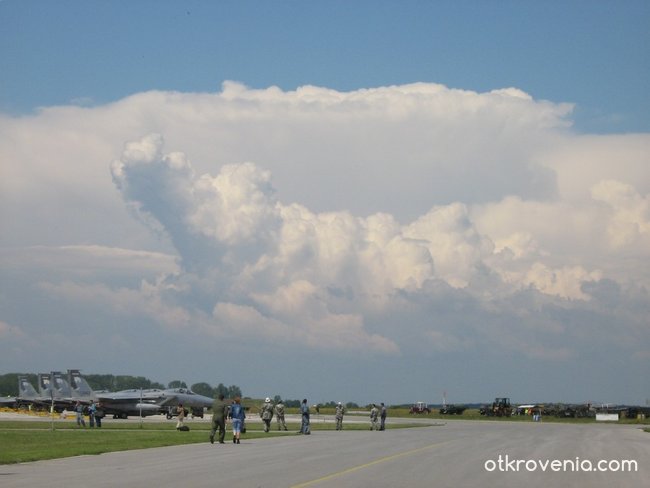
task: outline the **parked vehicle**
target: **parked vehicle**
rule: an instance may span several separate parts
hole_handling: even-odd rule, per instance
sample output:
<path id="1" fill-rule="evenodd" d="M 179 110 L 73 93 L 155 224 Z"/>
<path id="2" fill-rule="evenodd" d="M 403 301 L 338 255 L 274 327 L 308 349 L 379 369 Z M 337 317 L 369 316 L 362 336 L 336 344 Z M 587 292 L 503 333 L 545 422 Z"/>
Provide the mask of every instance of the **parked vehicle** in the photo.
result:
<path id="1" fill-rule="evenodd" d="M 440 408 L 439 412 L 440 414 L 449 415 L 462 415 L 466 408 L 465 406 L 455 405 L 451 404 L 453 405 L 446 405 L 441 408 Z"/>
<path id="2" fill-rule="evenodd" d="M 429 414 L 431 411 L 427 404 L 423 402 L 417 402 L 413 405 L 412 405 L 409 411 L 410 414 Z"/>
<path id="3" fill-rule="evenodd" d="M 479 411 L 480 415 L 501 417 L 506 416 L 511 416 L 513 410 L 511 406 L 509 398 L 495 398 L 495 400 L 491 406 L 483 406 Z"/>

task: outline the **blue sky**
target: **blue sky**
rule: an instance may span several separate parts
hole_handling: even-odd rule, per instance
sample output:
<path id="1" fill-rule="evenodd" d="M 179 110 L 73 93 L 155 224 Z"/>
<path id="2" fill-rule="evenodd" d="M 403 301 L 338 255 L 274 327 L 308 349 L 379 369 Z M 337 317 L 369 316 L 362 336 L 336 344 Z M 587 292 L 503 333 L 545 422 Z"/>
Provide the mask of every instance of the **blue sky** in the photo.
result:
<path id="1" fill-rule="evenodd" d="M 557 2 L 513 1 L 188 1 L 3 1 L 0 8 L 2 74 L 0 80 L 0 108 L 11 113 L 26 113 L 37 107 L 75 102 L 105 103 L 145 90 L 215 91 L 224 80 L 234 80 L 258 88 L 276 85 L 286 90 L 310 83 L 343 91 L 419 81 L 440 83 L 457 88 L 480 91 L 513 86 L 521 88 L 536 98 L 576 104 L 575 121 L 577 130 L 603 133 L 648 131 L 649 126 L 650 47 L 650 5 L 644 1 L 579 1 Z"/>
<path id="2" fill-rule="evenodd" d="M 246 395 L 337 401 L 405 403 L 419 400 L 439 403 L 445 390 L 450 402 L 484 402 L 503 395 L 518 401 L 645 403 L 650 395 L 647 364 L 650 359 L 650 165 L 648 2 L 406 1 L 267 1 L 263 2 L 61 1 L 1 1 L 0 11 L 0 373 L 80 369 L 84 372 L 142 375 L 155 380 L 237 384 Z"/>

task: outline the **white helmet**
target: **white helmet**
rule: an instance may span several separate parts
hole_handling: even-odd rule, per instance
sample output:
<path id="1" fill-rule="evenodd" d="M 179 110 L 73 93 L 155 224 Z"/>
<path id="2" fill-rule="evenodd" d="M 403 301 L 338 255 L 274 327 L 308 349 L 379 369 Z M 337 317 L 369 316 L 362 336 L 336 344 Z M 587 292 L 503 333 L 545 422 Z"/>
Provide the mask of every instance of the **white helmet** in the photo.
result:
<path id="1" fill-rule="evenodd" d="M 271 401 L 269 397 L 268 396 L 265 400 L 265 403 L 270 403 Z"/>

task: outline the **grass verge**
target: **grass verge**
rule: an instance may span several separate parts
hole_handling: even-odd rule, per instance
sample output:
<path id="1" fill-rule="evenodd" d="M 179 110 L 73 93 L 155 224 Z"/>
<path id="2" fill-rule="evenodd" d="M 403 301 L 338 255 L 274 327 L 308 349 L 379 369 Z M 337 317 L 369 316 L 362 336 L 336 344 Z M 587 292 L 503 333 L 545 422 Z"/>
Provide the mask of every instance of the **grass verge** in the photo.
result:
<path id="1" fill-rule="evenodd" d="M 137 423 L 105 422 L 102 429 L 78 428 L 74 422 L 54 422 L 54 431 L 49 421 L 20 421 L 0 421 L 0 464 L 9 464 L 84 455 L 95 455 L 108 452 L 208 442 L 210 424 L 206 422 L 191 424 L 190 432 L 176 432 L 174 423 L 147 422 Z M 258 430 L 259 424 L 253 426 L 241 438 L 245 440 L 266 437 L 294 434 L 299 428 L 299 424 L 287 423 L 288 432 L 272 431 L 268 433 Z M 334 430 L 334 424 L 325 424 L 311 423 L 312 431 Z M 368 430 L 368 425 L 351 423 L 344 426 L 344 430 Z M 390 429 L 414 427 L 422 427 L 422 425 L 405 423 L 386 426 Z M 231 431 L 228 430 L 226 439 L 231 440 Z"/>

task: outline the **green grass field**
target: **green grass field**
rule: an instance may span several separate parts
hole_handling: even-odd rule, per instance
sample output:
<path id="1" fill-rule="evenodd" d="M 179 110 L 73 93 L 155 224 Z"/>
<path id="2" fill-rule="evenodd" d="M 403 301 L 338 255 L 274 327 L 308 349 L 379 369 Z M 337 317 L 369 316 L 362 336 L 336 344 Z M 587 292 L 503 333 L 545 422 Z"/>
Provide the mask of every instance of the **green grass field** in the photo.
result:
<path id="1" fill-rule="evenodd" d="M 52 429 L 52 423 L 46 420 L 20 420 L 16 421 L 0 421 L 0 464 L 8 464 L 83 455 L 94 455 L 108 452 L 209 442 L 210 423 L 206 422 L 188 423 L 191 429 L 188 433 L 175 431 L 175 422 L 123 422 L 119 421 L 105 422 L 101 429 L 79 428 L 73 421 L 55 422 Z M 295 435 L 299 427 L 299 423 L 287 423 L 288 432 L 281 432 L 274 430 L 265 434 L 261 429 L 261 423 L 250 425 L 246 434 L 242 434 L 243 443 L 250 439 L 288 435 Z M 334 430 L 336 426 L 332 423 L 311 422 L 311 431 Z M 349 423 L 344 425 L 344 431 L 367 430 L 369 425 L 362 423 Z M 422 427 L 421 424 L 403 423 L 386 426 L 390 429 L 414 427 Z M 232 434 L 229 428 L 226 435 L 226 441 L 231 441 Z"/>

